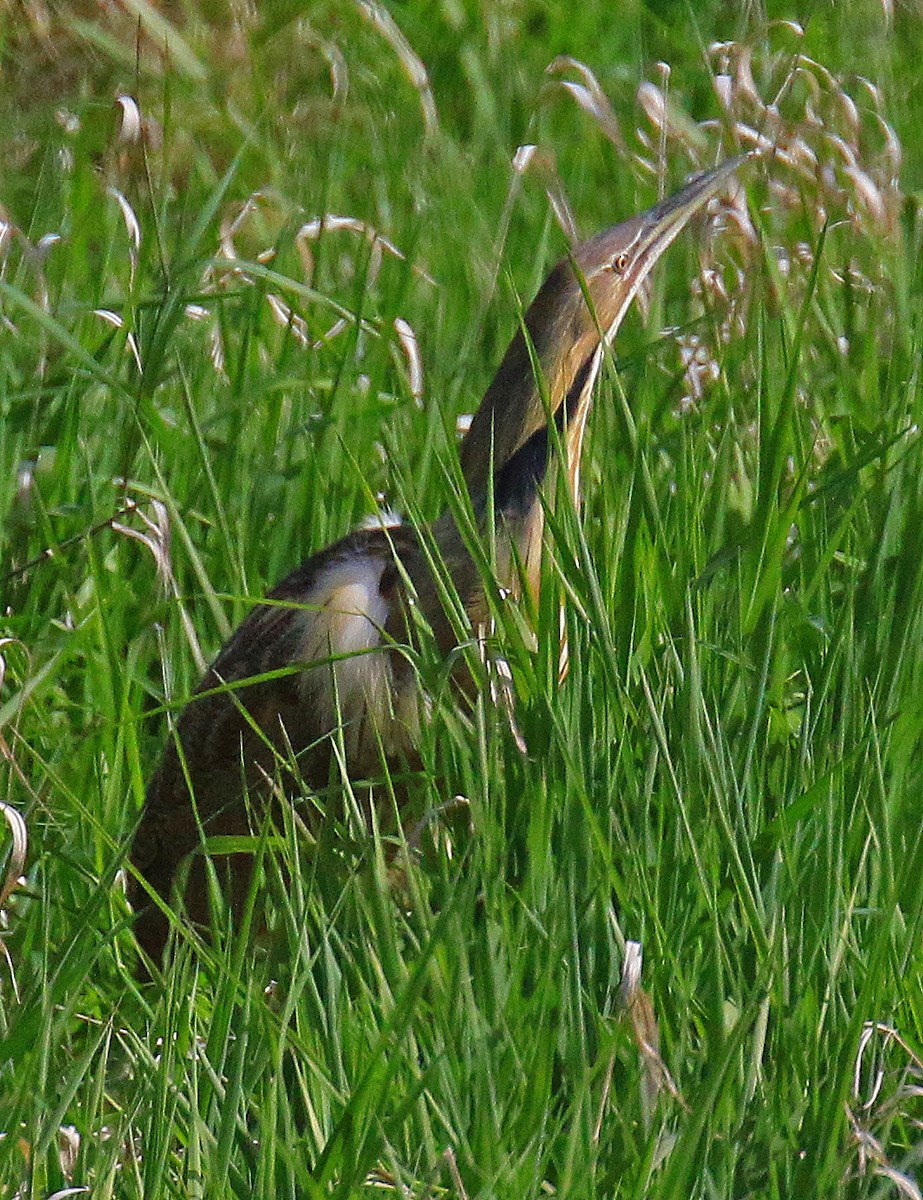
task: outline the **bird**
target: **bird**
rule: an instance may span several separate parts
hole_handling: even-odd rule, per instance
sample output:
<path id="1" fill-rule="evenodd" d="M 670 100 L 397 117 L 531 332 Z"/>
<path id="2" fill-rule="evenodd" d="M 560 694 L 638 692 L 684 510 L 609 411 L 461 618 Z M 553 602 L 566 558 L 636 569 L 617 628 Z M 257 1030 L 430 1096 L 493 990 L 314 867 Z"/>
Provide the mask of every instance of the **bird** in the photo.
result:
<path id="1" fill-rule="evenodd" d="M 471 629 L 483 628 L 490 615 L 488 585 L 537 600 L 546 506 L 554 501 L 554 474 L 563 464 L 574 501 L 579 502 L 580 466 L 586 422 L 603 356 L 648 274 L 690 219 L 723 190 L 745 158 L 740 156 L 694 176 L 676 194 L 578 244 L 554 266 L 525 314 L 460 444 L 459 460 L 479 536 L 493 539 L 489 560 L 496 578 L 488 582 L 451 512 L 424 528 L 384 521 L 353 531 L 296 567 L 253 608 L 220 651 L 175 723 L 150 782 L 131 848 L 130 891 L 138 945 L 152 963 L 161 962 L 172 921 L 164 907 L 171 902 L 185 859 L 190 866 L 183 894 L 187 918 L 203 927 L 209 920 L 208 888 L 201 850 L 204 838 L 249 836 L 251 815 L 276 796 L 326 788 L 333 764 L 342 764 L 354 780 L 381 776 L 383 763 L 413 763 L 427 708 L 407 651 L 421 615 L 430 629 L 439 654 L 448 658 L 458 646 L 458 620 L 448 610 L 435 561 L 444 564 Z M 235 855 L 229 882 L 232 906 L 239 908 L 250 880 L 247 856 Z"/>

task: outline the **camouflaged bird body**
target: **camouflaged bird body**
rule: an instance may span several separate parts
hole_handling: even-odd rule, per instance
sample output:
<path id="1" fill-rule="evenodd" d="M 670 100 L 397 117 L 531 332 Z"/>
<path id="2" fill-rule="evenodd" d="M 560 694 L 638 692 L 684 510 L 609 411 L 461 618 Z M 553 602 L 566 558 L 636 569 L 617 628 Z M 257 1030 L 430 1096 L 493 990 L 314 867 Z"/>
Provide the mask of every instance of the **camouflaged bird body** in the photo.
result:
<path id="1" fill-rule="evenodd" d="M 179 864 L 208 837 L 249 833 L 250 800 L 325 788 L 334 765 L 354 780 L 378 775 L 384 762 L 413 761 L 427 702 L 408 654 L 421 624 L 429 627 L 441 657 L 451 657 L 453 677 L 461 687 L 470 684 L 463 655 L 452 655 L 465 624 L 476 638 L 489 628 L 491 612 L 483 576 L 493 574 L 489 587 L 537 598 L 541 574 L 545 505 L 553 502 L 560 445 L 568 483 L 576 500 L 585 423 L 603 352 L 655 262 L 692 216 L 719 191 L 743 160 L 737 159 L 696 177 L 678 194 L 581 244 L 554 268 L 527 313 L 476 413 L 459 453 L 479 535 L 494 539 L 487 558 L 492 570 L 478 569 L 450 514 L 419 534 L 409 527 L 384 525 L 355 532 L 317 554 L 289 575 L 249 614 L 218 656 L 175 726 L 150 786 L 131 856 L 138 871 L 164 899 L 170 896 Z M 136 922 L 138 941 L 151 956 L 159 959 L 169 926 L 159 908 L 148 903 Z M 206 920 L 205 872 L 197 864 L 186 891 L 187 910 L 196 921 Z M 444 603 L 443 574 L 464 607 L 464 621 L 451 617 Z M 232 869 L 231 896 L 239 903 L 249 868 Z M 144 906 L 145 890 L 134 887 L 135 905 Z"/>

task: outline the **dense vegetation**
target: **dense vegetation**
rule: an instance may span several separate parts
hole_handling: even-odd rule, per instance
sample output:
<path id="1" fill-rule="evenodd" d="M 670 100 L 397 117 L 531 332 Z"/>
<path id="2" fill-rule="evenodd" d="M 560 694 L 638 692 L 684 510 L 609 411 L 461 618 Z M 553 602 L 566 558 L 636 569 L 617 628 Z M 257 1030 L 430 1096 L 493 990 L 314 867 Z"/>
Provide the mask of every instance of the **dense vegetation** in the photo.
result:
<path id="1" fill-rule="evenodd" d="M 0 781 L 30 837 L 24 881 L 6 902 L 0 977 L 0 1191 L 27 1198 L 84 1188 L 95 1197 L 365 1196 L 569 1197 L 918 1196 L 923 1045 L 923 404 L 920 377 L 923 126 L 918 56 L 923 20 L 919 4 L 815 3 L 795 26 L 783 5 L 430 3 L 21 2 L 8 6 L 0 36 L 0 575 Z M 413 793 L 424 851 L 395 873 L 393 846 L 360 820 L 361 797 L 332 796 L 319 844 L 310 844 L 295 806 L 278 829 L 256 821 L 261 869 L 249 925 L 204 946 L 179 929 L 173 965 L 156 984 L 139 984 L 123 883 L 126 850 L 168 722 L 234 623 L 289 568 L 385 502 L 426 521 L 451 497 L 457 420 L 475 406 L 528 298 L 566 242 L 555 212 L 587 233 L 648 205 L 694 170 L 758 145 L 766 152 L 740 172 L 747 191 L 689 230 L 667 255 L 606 365 L 589 432 L 580 518 L 560 497 L 551 526 L 536 649 L 516 610 L 500 611 L 495 641 L 514 669 L 515 720 L 485 692 L 471 709 L 455 704 L 437 662 L 418 663 L 434 709 Z M 557 685 L 557 605 L 566 597 L 572 669 Z M 640 988 L 622 985 L 627 942 L 644 947 Z"/>

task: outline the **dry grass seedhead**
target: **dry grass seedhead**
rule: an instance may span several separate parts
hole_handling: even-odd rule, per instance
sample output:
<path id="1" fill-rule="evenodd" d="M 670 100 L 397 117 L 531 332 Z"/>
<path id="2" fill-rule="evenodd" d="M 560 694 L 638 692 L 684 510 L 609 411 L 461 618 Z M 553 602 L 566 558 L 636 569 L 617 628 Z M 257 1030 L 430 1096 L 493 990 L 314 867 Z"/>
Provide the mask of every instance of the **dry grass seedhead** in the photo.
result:
<path id="1" fill-rule="evenodd" d="M 142 544 L 149 550 L 154 559 L 158 579 L 164 594 L 172 597 L 179 611 L 185 635 L 198 670 L 204 671 L 208 660 L 201 647 L 195 626 L 182 595 L 173 567 L 171 551 L 171 528 L 169 512 L 166 505 L 155 498 L 150 499 L 150 516 L 129 499 L 128 509 L 141 523 L 141 529 L 130 526 L 115 518 L 106 523 L 113 531 Z"/>
<path id="2" fill-rule="evenodd" d="M 0 887 L 0 920 L 5 919 L 5 905 L 12 893 L 22 884 L 28 848 L 28 832 L 25 820 L 17 809 L 0 800 L 0 813 L 7 823 L 11 834 L 12 841 L 9 860 L 3 883 Z M 18 776 L 21 772 L 13 757 L 5 738 L 0 735 L 0 752 L 5 760 L 13 766 Z"/>
<path id="3" fill-rule="evenodd" d="M 0 929 L 6 930 L 9 923 L 7 904 L 14 892 L 25 883 L 25 872 L 29 843 L 27 823 L 18 806 L 0 799 L 0 815 L 5 821 L 11 837 L 8 859 L 0 890 Z M 16 794 L 30 805 L 39 798 L 18 760 L 13 748 L 19 739 L 17 726 L 26 697 L 25 688 L 20 688 L 14 714 L 15 724 L 11 721 L 11 739 L 0 729 L 0 758 L 7 765 L 10 773 L 6 788 L 8 794 Z M 1 638 L 0 643 L 0 698 L 4 697 L 7 672 L 7 650 L 15 646 L 24 653 L 28 662 L 30 655 L 22 644 L 11 638 Z M 19 992 L 13 961 L 5 941 L 0 938 L 0 949 L 7 966 L 14 995 L 19 999 Z"/>
<path id="4" fill-rule="evenodd" d="M 299 283 L 313 289 L 316 271 L 315 246 L 330 235 L 350 234 L 368 247 L 366 261 L 346 250 L 335 260 L 342 283 L 351 283 L 362 268 L 365 289 L 375 289 L 386 256 L 404 262 L 404 252 L 367 222 L 346 215 L 326 214 L 303 223 L 294 235 L 294 245 L 304 273 Z M 267 235 L 275 217 L 281 216 L 261 193 L 253 193 L 234 215 L 222 221 L 219 254 L 206 272 L 200 285 L 203 296 L 216 293 L 238 284 L 254 285 L 259 279 L 247 262 L 270 266 L 278 253 L 273 245 L 251 250 L 250 256 L 238 252 L 238 239 L 248 233 L 252 242 L 254 230 L 249 228 L 259 220 L 259 231 Z M 264 299 L 275 322 L 286 330 L 303 350 L 316 351 L 328 346 L 357 323 L 355 316 L 318 292 L 316 302 L 338 313 L 332 323 L 318 335 L 298 309 L 304 306 L 303 295 L 297 305 L 288 302 L 277 290 L 266 290 Z M 424 377 L 418 338 L 409 321 L 397 316 L 389 329 L 377 321 L 364 318 L 361 327 L 364 334 L 390 338 L 395 357 L 404 371 L 408 390 L 418 406 L 423 407 Z M 224 361 L 216 323 L 211 323 L 212 344 L 211 355 L 215 368 L 223 373 Z M 424 269 L 414 266 L 415 273 L 427 283 L 434 283 Z M 201 320 L 207 318 L 207 309 L 200 305 L 192 316 Z M 362 338 L 356 343 L 361 357 Z M 276 224 L 274 236 L 278 235 L 280 225 Z"/>
<path id="5" fill-rule="evenodd" d="M 563 182 L 558 171 L 556 156 L 551 149 L 541 149 L 535 144 L 526 144 L 517 148 L 512 160 L 513 179 L 524 176 L 528 173 L 539 179 L 544 189 L 557 223 L 567 238 L 569 245 L 573 246 L 580 240 L 575 216 Z M 511 201 L 515 193 L 511 186 L 510 197 Z"/>
<path id="6" fill-rule="evenodd" d="M 358 0 L 358 11 L 382 37 L 396 56 L 407 78 L 418 94 L 421 112 L 426 133 L 435 134 L 439 124 L 435 101 L 426 68 L 385 6 L 373 0 Z"/>
<path id="7" fill-rule="evenodd" d="M 660 1034 L 652 999 L 641 986 L 642 960 L 642 945 L 635 941 L 626 941 L 620 990 L 621 1003 L 631 1025 L 641 1064 L 641 1092 L 642 1110 L 648 1130 L 652 1122 L 658 1096 L 664 1091 L 688 1113 L 689 1109 L 660 1053 Z"/>
<path id="8" fill-rule="evenodd" d="M 863 1028 L 854 1064 L 853 1093 L 845 1112 L 852 1132 L 855 1161 L 849 1173 L 861 1176 L 870 1172 L 888 1180 L 900 1196 L 913 1200 L 921 1200 L 921 1192 L 915 1178 L 923 1153 L 923 1061 L 894 1026 L 870 1020 Z M 890 1052 L 896 1048 L 902 1057 L 898 1065 L 888 1061 Z"/>
<path id="9" fill-rule="evenodd" d="M 58 1137 L 59 1158 L 62 1173 L 69 1182 L 73 1179 L 79 1153 L 81 1141 L 81 1136 L 75 1125 L 64 1125 L 59 1128 Z M 73 1187 L 57 1194 L 62 1196 L 84 1194 L 91 1190 L 87 1187 Z"/>
<path id="10" fill-rule="evenodd" d="M 45 313 L 51 309 L 48 284 L 44 268 L 51 249 L 61 240 L 59 233 L 49 232 L 34 240 L 30 239 L 9 217 L 0 206 L 0 282 L 14 284 L 25 292 Z M 11 315 L 5 311 L 5 307 L 0 301 L 0 328 L 10 334 L 19 334 L 19 329 Z"/>
<path id="11" fill-rule="evenodd" d="M 546 69 L 547 80 L 545 84 L 546 90 L 556 86 L 568 93 L 585 113 L 594 120 L 620 155 L 627 155 L 628 147 L 621 125 L 610 100 L 605 93 L 595 75 L 587 65 L 570 56 L 562 55 L 554 59 Z M 576 80 L 563 77 L 568 73 L 578 76 Z"/>

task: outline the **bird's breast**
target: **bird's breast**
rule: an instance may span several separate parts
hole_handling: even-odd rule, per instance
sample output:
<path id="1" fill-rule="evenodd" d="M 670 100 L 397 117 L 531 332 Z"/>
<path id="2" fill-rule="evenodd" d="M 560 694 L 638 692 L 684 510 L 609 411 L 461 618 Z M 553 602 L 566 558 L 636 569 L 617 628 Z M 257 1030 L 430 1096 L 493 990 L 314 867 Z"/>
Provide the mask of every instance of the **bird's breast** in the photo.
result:
<path id="1" fill-rule="evenodd" d="M 419 697 L 412 679 L 405 680 L 403 672 L 395 673 L 391 642 L 385 633 L 396 601 L 394 588 L 383 585 L 383 578 L 394 571 L 391 563 L 380 555 L 358 549 L 321 572 L 297 609 L 294 663 L 305 665 L 298 682 L 303 704 L 310 706 L 312 722 L 319 730 L 342 730 L 344 747 L 351 772 L 376 771 L 380 764 L 380 745 L 397 752 L 414 744 L 419 730 Z"/>

